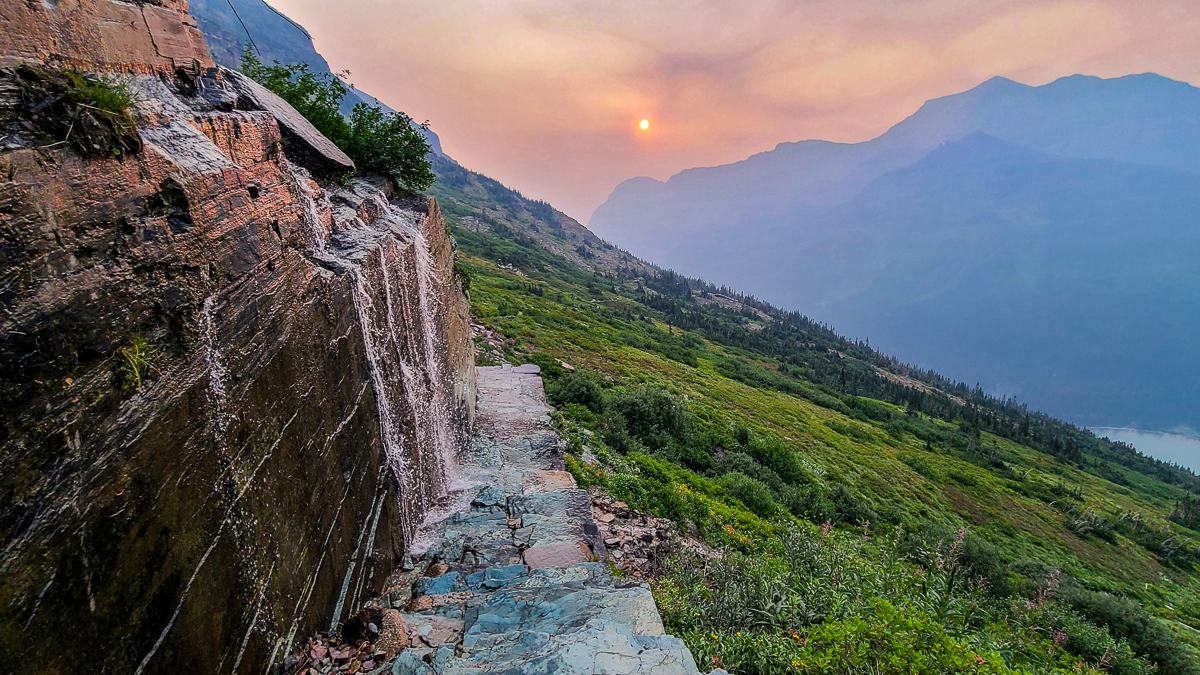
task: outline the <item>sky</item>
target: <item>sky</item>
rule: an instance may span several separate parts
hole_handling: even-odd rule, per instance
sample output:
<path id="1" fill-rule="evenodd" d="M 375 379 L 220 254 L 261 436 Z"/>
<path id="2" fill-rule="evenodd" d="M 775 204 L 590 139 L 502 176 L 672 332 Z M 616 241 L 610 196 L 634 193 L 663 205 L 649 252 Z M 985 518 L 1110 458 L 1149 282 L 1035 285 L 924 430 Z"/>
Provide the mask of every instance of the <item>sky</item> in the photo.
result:
<path id="1" fill-rule="evenodd" d="M 813 138 L 852 143 L 871 139 L 918 109 L 925 100 L 964 91 L 998 74 L 1034 86 L 1076 73 L 1111 77 L 1147 71 L 1200 85 L 1200 0 L 284 0 L 269 1 L 306 27 L 333 70 L 350 70 L 353 84 L 421 121 L 429 120 L 445 151 L 462 164 L 555 206 L 584 223 L 619 182 L 638 175 L 664 179 L 686 168 L 734 162 L 782 143 Z"/>

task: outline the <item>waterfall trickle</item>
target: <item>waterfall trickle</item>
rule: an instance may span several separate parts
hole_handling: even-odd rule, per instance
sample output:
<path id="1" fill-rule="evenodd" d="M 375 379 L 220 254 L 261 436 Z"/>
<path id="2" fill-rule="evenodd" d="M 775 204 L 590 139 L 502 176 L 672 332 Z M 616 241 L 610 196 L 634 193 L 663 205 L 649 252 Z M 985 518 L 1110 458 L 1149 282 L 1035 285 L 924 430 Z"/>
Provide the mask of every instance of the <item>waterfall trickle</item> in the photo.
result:
<path id="1" fill-rule="evenodd" d="M 450 398 L 452 389 L 450 381 L 446 374 L 443 362 L 446 351 L 445 339 L 437 331 L 436 313 L 440 310 L 437 274 L 430 245 L 422 232 L 416 229 L 414 236 L 415 275 L 418 294 L 420 335 L 424 352 L 420 359 L 425 365 L 425 372 L 432 384 L 429 396 L 424 402 L 428 408 L 428 416 L 433 436 L 433 449 L 448 483 L 452 482 L 457 474 L 458 459 L 457 450 L 457 440 L 454 432 L 457 426 Z"/>
<path id="2" fill-rule="evenodd" d="M 384 447 L 398 485 L 401 527 L 406 541 L 410 541 L 425 514 L 447 492 L 457 468 L 457 421 L 450 398 L 451 384 L 447 375 L 445 337 L 440 334 L 437 313 L 440 309 L 438 272 L 429 243 L 410 214 L 398 211 L 381 196 L 376 198 L 381 217 L 369 227 L 386 226 L 391 236 L 381 238 L 373 252 L 352 266 L 354 303 L 363 333 L 363 341 L 379 411 Z"/>
<path id="3" fill-rule="evenodd" d="M 281 158 L 281 165 L 296 191 L 301 210 L 301 220 L 304 224 L 307 236 L 310 241 L 306 242 L 310 247 L 318 251 L 324 251 L 327 246 L 330 233 L 329 228 L 325 226 L 316 202 L 317 196 L 310 185 L 311 177 L 307 170 L 290 162 L 285 158 Z"/>
<path id="4" fill-rule="evenodd" d="M 228 373 L 223 361 L 218 337 L 216 333 L 216 295 L 210 295 L 204 300 L 201 311 L 201 325 L 204 332 L 205 360 L 208 369 L 209 385 L 208 390 L 212 414 L 210 420 L 213 427 L 213 437 L 218 446 L 223 450 L 226 442 L 226 432 L 229 426 L 229 417 L 225 384 Z"/>

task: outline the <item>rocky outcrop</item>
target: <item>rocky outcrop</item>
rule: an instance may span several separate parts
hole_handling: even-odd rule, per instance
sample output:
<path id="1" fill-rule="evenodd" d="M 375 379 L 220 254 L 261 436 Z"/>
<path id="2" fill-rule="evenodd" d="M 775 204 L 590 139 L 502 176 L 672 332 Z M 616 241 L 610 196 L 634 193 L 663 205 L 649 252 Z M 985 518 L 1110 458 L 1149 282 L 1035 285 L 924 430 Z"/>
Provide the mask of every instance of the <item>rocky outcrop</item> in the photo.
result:
<path id="1" fill-rule="evenodd" d="M 238 96 L 240 106 L 270 112 L 275 118 L 283 135 L 288 156 L 304 164 L 320 174 L 335 174 L 353 172 L 355 168 L 353 161 L 342 151 L 324 136 L 305 118 L 280 97 L 245 75 L 227 68 L 220 68 L 221 74 L 229 83 Z"/>
<path id="2" fill-rule="evenodd" d="M 238 95 L 215 70 L 178 73 L 173 48 L 194 33 L 182 2 L 132 5 L 99 0 L 66 3 L 3 2 L 1 44 L 8 55 L 142 74 L 127 81 L 136 96 L 141 152 L 90 159 L 6 119 L 0 162 L 0 472 L 0 650 L 9 662 L 49 673 L 268 672 L 307 635 L 345 620 L 363 598 L 378 594 L 424 514 L 446 488 L 449 466 L 471 418 L 474 361 L 466 300 L 453 274 L 452 249 L 436 204 L 418 198 L 395 199 L 383 179 L 355 179 L 343 187 L 318 185 L 282 151 L 280 126 L 271 111 L 237 109 Z M 113 12 L 138 14 L 124 24 L 111 19 Z M 208 63 L 201 43 L 190 65 Z M 18 115 L 19 106 L 0 104 L 0 115 Z"/>

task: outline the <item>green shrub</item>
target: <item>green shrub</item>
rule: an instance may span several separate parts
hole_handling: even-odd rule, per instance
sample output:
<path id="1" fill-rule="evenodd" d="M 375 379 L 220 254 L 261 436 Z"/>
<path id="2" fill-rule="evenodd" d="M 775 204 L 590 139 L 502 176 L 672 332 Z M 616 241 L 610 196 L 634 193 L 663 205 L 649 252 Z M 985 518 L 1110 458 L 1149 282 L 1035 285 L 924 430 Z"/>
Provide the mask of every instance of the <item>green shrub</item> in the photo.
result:
<path id="1" fill-rule="evenodd" d="M 909 453 L 902 453 L 898 458 L 917 473 L 930 480 L 934 481 L 938 481 L 940 477 L 937 471 L 931 463 L 923 457 Z"/>
<path id="2" fill-rule="evenodd" d="M 775 472 L 782 480 L 792 484 L 813 484 L 816 480 L 800 460 L 797 454 L 783 439 L 773 436 L 767 437 L 753 439 L 747 446 L 747 452 L 762 464 Z"/>
<path id="3" fill-rule="evenodd" d="M 739 501 L 751 511 L 761 517 L 770 518 L 778 512 L 778 507 L 772 498 L 772 492 L 766 484 L 737 471 L 723 475 L 717 481 L 731 496 Z"/>
<path id="4" fill-rule="evenodd" d="M 339 76 L 326 73 L 315 73 L 305 64 L 265 64 L 247 48 L 242 59 L 243 72 L 285 100 L 354 161 L 360 170 L 388 176 L 402 189 L 419 192 L 433 185 L 435 178 L 428 156 L 430 148 L 422 132 L 427 125 L 416 125 L 404 112 L 386 112 L 380 105 L 355 104 L 349 119 L 341 115 L 340 104 L 350 89 Z"/>
<path id="5" fill-rule="evenodd" d="M 1125 640 L 1115 640 L 1107 629 L 1090 624 L 1076 613 L 1060 609 L 1052 613 L 1050 621 L 1053 630 L 1052 637 L 1069 651 L 1091 664 L 1102 665 L 1104 671 L 1113 675 L 1151 675 L 1156 672 L 1156 668 L 1144 659 L 1136 656 Z"/>
<path id="6" fill-rule="evenodd" d="M 117 361 L 116 371 L 122 389 L 129 390 L 142 391 L 145 379 L 160 371 L 153 363 L 157 356 L 157 349 L 142 336 L 135 336 L 125 345 L 119 348 L 114 356 Z"/>
<path id="7" fill-rule="evenodd" d="M 1138 602 L 1106 593 L 1089 591 L 1077 588 L 1071 588 L 1062 594 L 1064 600 L 1089 621 L 1100 626 L 1104 626 L 1113 637 L 1127 642 L 1138 655 L 1145 657 L 1158 666 L 1158 672 L 1164 675 L 1194 675 L 1200 667 L 1186 648 L 1171 636 L 1164 623 L 1152 615 Z"/>
<path id="8" fill-rule="evenodd" d="M 630 435 L 652 450 L 662 450 L 673 442 L 686 443 L 689 435 L 691 419 L 682 401 L 666 390 L 655 387 L 645 387 L 634 390 L 610 395 L 606 401 L 606 406 L 624 418 L 625 428 Z"/>
<path id="9" fill-rule="evenodd" d="M 560 412 L 564 418 L 578 423 L 588 428 L 593 427 L 596 421 L 596 416 L 591 410 L 582 405 L 574 403 L 568 403 L 561 408 Z"/>
<path id="10" fill-rule="evenodd" d="M 857 525 L 868 524 L 876 519 L 876 515 L 866 503 L 842 484 L 837 484 L 830 490 L 829 498 L 834 507 L 836 516 L 835 521 L 843 523 Z"/>
<path id="11" fill-rule="evenodd" d="M 86 74 L 68 69 L 45 70 L 26 65 L 0 75 L 6 80 L 12 77 L 12 84 L 19 93 L 18 116 L 32 124 L 38 134 L 52 145 L 69 144 L 82 156 L 103 157 L 119 157 L 140 152 L 142 145 L 133 111 L 136 100 L 125 79 L 119 76 Z"/>
<path id="12" fill-rule="evenodd" d="M 431 148 L 420 130 L 427 130 L 427 124 L 417 125 L 404 112 L 386 112 L 380 107 L 359 103 L 354 106 L 350 117 L 349 132 L 344 149 L 356 162 L 361 170 L 392 177 L 403 188 L 416 192 L 428 189 L 436 180 L 427 156 Z"/>
<path id="13" fill-rule="evenodd" d="M 575 372 L 558 379 L 549 381 L 546 386 L 549 402 L 557 407 L 574 404 L 583 406 L 595 413 L 601 413 L 604 408 L 604 399 L 603 392 L 598 384 L 584 374 Z"/>
<path id="14" fill-rule="evenodd" d="M 350 134 L 350 125 L 339 109 L 341 102 L 349 90 L 340 77 L 327 73 L 314 73 L 306 63 L 284 65 L 276 61 L 271 65 L 264 64 L 248 47 L 242 57 L 242 72 L 284 99 L 324 135 L 345 151 L 344 143 Z"/>
<path id="15" fill-rule="evenodd" d="M 923 570 L 905 562 L 891 542 L 810 529 L 785 530 L 777 545 L 760 547 L 745 554 L 734 552 L 716 560 L 683 559 L 655 590 L 667 629 L 684 640 L 704 669 L 720 667 L 738 675 L 759 675 L 792 673 L 851 674 L 1068 673 L 1061 648 L 1037 629 L 1033 613 L 1007 613 L 1005 606 L 983 603 L 980 588 L 965 580 L 952 558 Z M 1008 663 L 1000 648 L 1019 651 Z"/>

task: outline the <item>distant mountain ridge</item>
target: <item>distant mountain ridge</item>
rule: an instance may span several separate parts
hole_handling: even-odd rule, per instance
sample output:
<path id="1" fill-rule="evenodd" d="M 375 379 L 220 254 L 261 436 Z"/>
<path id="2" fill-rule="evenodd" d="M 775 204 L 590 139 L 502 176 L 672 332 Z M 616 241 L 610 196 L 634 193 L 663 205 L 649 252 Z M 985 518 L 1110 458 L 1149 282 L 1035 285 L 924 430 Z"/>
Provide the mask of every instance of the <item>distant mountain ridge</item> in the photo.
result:
<path id="1" fill-rule="evenodd" d="M 664 182 L 639 177 L 621 184 L 593 216 L 588 226 L 608 240 L 667 267 L 720 280 L 838 326 L 846 334 L 870 337 L 876 346 L 963 380 L 979 381 L 995 393 L 1016 395 L 1046 410 L 1084 424 L 1120 424 L 1163 429 L 1200 423 L 1191 402 L 1199 396 L 1194 336 L 1200 327 L 1200 244 L 1200 89 L 1153 74 L 1112 79 L 1072 76 L 1035 88 L 997 77 L 969 91 L 931 101 L 877 139 L 855 145 L 810 141 L 787 143 L 734 164 L 685 171 Z"/>
<path id="2" fill-rule="evenodd" d="M 328 63 L 314 48 L 311 37 L 305 29 L 262 0 L 192 0 L 189 4 L 190 13 L 196 18 L 214 62 L 237 69 L 242 54 L 252 40 L 261 58 L 268 63 L 275 59 L 284 64 L 305 63 L 316 73 L 332 73 Z M 363 91 L 355 89 L 343 100 L 343 112 L 348 114 L 356 103 L 378 104 L 391 111 L 392 107 Z M 433 151 L 439 155 L 444 155 L 439 138 L 433 131 L 426 131 L 425 135 Z"/>

